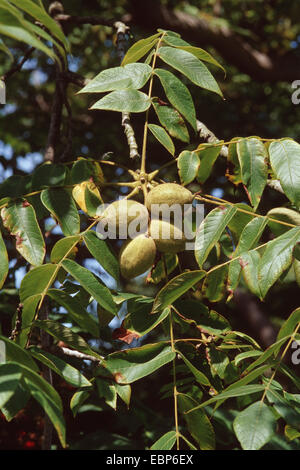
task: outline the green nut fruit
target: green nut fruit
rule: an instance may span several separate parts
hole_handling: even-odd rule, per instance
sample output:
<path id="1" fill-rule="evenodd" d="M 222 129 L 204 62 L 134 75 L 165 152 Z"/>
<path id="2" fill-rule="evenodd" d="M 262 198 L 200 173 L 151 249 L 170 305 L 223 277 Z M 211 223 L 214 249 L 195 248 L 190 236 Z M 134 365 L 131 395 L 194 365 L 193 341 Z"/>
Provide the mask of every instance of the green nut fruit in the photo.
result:
<path id="1" fill-rule="evenodd" d="M 146 200 L 146 206 L 150 212 L 152 204 L 166 204 L 170 206 L 177 204 L 182 205 L 191 203 L 193 199 L 193 194 L 186 188 L 180 185 L 173 183 L 164 183 L 154 187 L 148 194 Z"/>
<path id="2" fill-rule="evenodd" d="M 270 210 L 267 214 L 268 217 L 291 224 L 298 226 L 300 226 L 300 213 L 288 208 L 283 207 L 279 207 Z M 292 228 L 292 227 L 277 223 L 273 220 L 269 220 L 268 224 L 270 228 L 274 235 L 279 236 L 284 233 L 288 230 Z"/>
<path id="3" fill-rule="evenodd" d="M 158 251 L 165 253 L 177 253 L 181 251 L 184 251 L 185 247 L 186 239 L 183 232 L 177 227 L 164 220 L 152 219 L 150 225 L 149 231 L 150 235 L 155 241 Z"/>
<path id="4" fill-rule="evenodd" d="M 134 238 L 139 234 L 147 232 L 148 226 L 149 213 L 144 205 L 132 200 L 123 199 L 114 202 L 108 206 L 102 214 L 100 221 L 103 226 L 106 226 L 113 238 L 114 233 L 120 238 L 125 239 L 129 237 Z"/>
<path id="5" fill-rule="evenodd" d="M 124 278 L 129 280 L 146 272 L 154 264 L 156 253 L 156 246 L 154 240 L 146 235 L 142 234 L 134 239 L 129 241 L 124 244 L 120 251 L 119 259 L 120 269 L 121 273 Z"/>

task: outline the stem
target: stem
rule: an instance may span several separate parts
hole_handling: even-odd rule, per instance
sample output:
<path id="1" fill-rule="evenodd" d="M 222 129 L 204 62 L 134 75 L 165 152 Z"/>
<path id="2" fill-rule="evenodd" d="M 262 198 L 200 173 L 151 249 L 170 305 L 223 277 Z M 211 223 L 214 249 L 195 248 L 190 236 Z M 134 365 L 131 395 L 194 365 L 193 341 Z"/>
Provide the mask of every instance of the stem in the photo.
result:
<path id="1" fill-rule="evenodd" d="M 178 406 L 177 395 L 178 395 L 176 383 L 176 358 L 175 356 L 172 362 L 173 374 L 173 385 L 174 407 L 174 418 L 175 422 L 176 440 L 176 446 L 177 450 L 180 450 L 179 441 L 179 436 L 180 436 L 178 424 Z M 171 346 L 172 350 L 174 353 L 176 352 L 174 342 L 173 322 L 172 319 L 172 310 L 171 308 L 169 317 L 170 327 L 170 334 Z"/>
<path id="2" fill-rule="evenodd" d="M 261 402 L 262 404 L 270 387 L 274 379 L 280 365 L 287 352 L 297 333 L 300 327 L 300 322 L 299 322 L 293 333 L 288 342 L 283 352 L 282 353 L 278 363 L 264 391 L 263 395 L 261 399 Z"/>
<path id="3" fill-rule="evenodd" d="M 144 127 L 143 142 L 142 150 L 141 169 L 141 173 L 145 173 L 146 171 L 146 148 L 147 144 L 148 124 L 149 112 L 150 106 L 146 112 L 146 118 Z M 154 71 L 156 62 L 157 54 L 159 48 L 162 40 L 165 34 L 164 32 L 159 40 L 153 57 L 152 68 L 151 76 L 149 86 L 148 97 L 151 99 L 153 85 Z"/>

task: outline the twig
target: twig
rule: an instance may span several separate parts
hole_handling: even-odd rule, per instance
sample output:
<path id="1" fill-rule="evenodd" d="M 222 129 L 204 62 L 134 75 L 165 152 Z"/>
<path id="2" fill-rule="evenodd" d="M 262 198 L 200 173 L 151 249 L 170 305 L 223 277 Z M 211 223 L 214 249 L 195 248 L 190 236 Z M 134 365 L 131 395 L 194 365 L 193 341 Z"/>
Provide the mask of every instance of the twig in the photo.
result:
<path id="1" fill-rule="evenodd" d="M 138 146 L 136 140 L 134 130 L 131 124 L 130 117 L 130 113 L 122 112 L 122 124 L 127 140 L 129 148 L 129 155 L 131 159 L 138 157 L 140 157 L 138 150 Z M 129 27 L 120 21 L 113 23 L 116 30 L 117 39 L 116 40 L 117 52 L 120 62 L 122 62 L 126 52 L 128 41 Z"/>
<path id="2" fill-rule="evenodd" d="M 52 346 L 51 350 L 54 352 L 58 353 L 62 353 L 67 356 L 72 357 L 74 357 L 78 359 L 87 360 L 94 362 L 98 364 L 104 359 L 103 357 L 99 358 L 87 354 L 81 353 L 81 352 L 64 347 L 60 347 L 56 345 L 57 346 Z"/>
<path id="3" fill-rule="evenodd" d="M 197 130 L 201 138 L 203 138 L 206 142 L 211 143 L 215 143 L 220 142 L 219 140 L 212 131 L 208 129 L 206 125 L 198 120 L 197 121 Z M 282 188 L 279 180 L 267 180 L 267 185 L 271 188 L 283 194 L 285 194 Z M 220 152 L 220 155 L 226 158 L 228 158 L 228 147 L 225 145 L 223 145 Z"/>
<path id="4" fill-rule="evenodd" d="M 30 47 L 24 55 L 20 62 L 16 64 L 1 77 L 2 80 L 5 81 L 9 78 L 15 73 L 21 70 L 21 69 L 24 64 L 29 58 L 35 49 L 34 47 Z"/>
<path id="5" fill-rule="evenodd" d="M 17 308 L 15 326 L 9 338 L 10 340 L 14 341 L 20 333 L 22 326 L 22 319 L 23 305 L 24 304 L 20 303 Z"/>
<path id="6" fill-rule="evenodd" d="M 75 73 L 69 70 L 66 70 L 61 72 L 61 77 L 67 82 L 68 82 L 72 83 L 80 87 L 83 87 L 89 83 L 90 79 L 88 79 L 77 73 Z"/>
<path id="7" fill-rule="evenodd" d="M 55 158 L 55 150 L 60 140 L 60 130 L 62 114 L 63 102 L 63 97 L 61 91 L 61 87 L 59 83 L 59 70 L 57 65 L 56 68 L 56 83 L 54 96 L 51 114 L 49 130 L 44 159 L 47 161 L 54 162 Z"/>
<path id="8" fill-rule="evenodd" d="M 112 27 L 113 26 L 115 21 L 112 19 L 113 20 L 108 20 L 104 19 L 99 16 L 82 16 L 63 14 L 60 13 L 55 16 L 55 19 L 61 23 L 63 25 L 81 25 L 86 24 Z"/>
<path id="9" fill-rule="evenodd" d="M 219 142 L 219 140 L 211 130 L 209 130 L 205 124 L 198 120 L 197 121 L 197 130 L 199 134 L 199 136 L 209 143 L 215 143 Z M 220 153 L 220 155 L 226 158 L 227 158 L 228 154 L 228 149 L 226 146 L 222 146 Z"/>

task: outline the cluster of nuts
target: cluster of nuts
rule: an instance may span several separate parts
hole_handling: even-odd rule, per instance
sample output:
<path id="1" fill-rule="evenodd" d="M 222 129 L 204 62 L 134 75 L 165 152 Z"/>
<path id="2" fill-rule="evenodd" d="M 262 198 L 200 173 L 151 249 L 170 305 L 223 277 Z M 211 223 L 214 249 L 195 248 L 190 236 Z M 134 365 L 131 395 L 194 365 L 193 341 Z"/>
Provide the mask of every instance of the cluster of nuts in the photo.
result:
<path id="1" fill-rule="evenodd" d="M 168 208 L 176 204 L 182 207 L 186 204 L 190 204 L 193 199 L 192 193 L 187 189 L 175 183 L 165 183 L 154 187 L 147 195 L 144 205 L 132 200 L 122 200 L 116 201 L 109 205 L 101 216 L 107 221 L 114 219 L 118 234 L 123 233 L 123 238 L 129 238 L 120 249 L 119 260 L 121 275 L 126 279 L 131 279 L 144 273 L 151 268 L 155 261 L 157 251 L 164 253 L 177 253 L 184 250 L 186 241 L 183 232 L 173 223 L 154 216 L 151 210 L 156 205 L 160 205 L 165 204 Z M 137 212 L 140 214 L 139 219 L 139 224 L 141 228 L 138 235 L 134 237 L 127 231 L 130 224 L 136 217 Z M 124 237 L 124 227 L 126 232 L 126 237 Z M 168 233 L 168 237 L 163 236 Z"/>

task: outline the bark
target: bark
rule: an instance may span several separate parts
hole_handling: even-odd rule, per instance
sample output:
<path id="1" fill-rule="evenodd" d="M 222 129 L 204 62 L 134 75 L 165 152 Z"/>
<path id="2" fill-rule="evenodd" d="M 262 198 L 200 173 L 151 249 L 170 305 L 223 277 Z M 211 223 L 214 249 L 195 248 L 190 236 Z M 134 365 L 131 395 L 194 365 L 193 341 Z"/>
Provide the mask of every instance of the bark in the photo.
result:
<path id="1" fill-rule="evenodd" d="M 225 60 L 235 66 L 241 71 L 249 75 L 257 81 L 267 81 L 271 82 L 284 81 L 291 82 L 300 76 L 300 59 L 292 52 L 282 56 L 278 55 L 269 55 L 258 50 L 235 33 L 226 26 L 217 26 L 205 19 L 196 17 L 180 11 L 172 11 L 163 6 L 159 0 L 130 0 L 129 2 L 131 9 L 131 18 L 127 17 L 124 20 L 128 21 L 130 19 L 133 24 L 136 24 L 153 32 L 158 28 L 173 30 L 182 35 L 184 39 L 192 42 L 196 45 L 202 47 L 213 46 Z"/>

